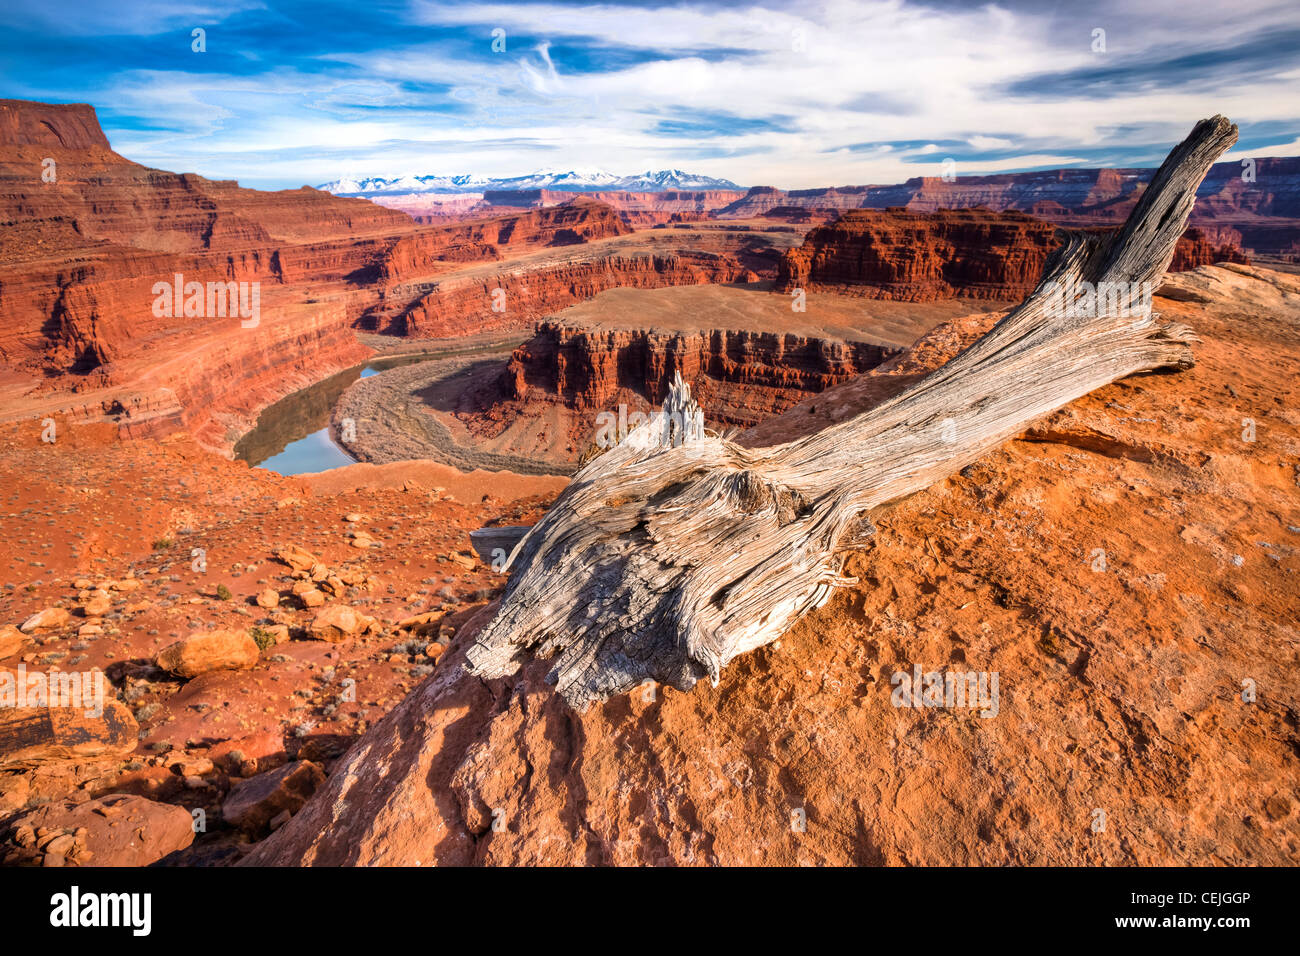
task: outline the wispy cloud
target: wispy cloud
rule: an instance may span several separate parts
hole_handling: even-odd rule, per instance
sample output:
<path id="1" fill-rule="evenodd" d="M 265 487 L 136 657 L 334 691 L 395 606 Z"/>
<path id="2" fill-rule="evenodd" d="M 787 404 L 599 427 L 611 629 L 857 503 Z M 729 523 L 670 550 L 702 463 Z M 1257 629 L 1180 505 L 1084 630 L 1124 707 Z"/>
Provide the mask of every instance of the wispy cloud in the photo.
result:
<path id="1" fill-rule="evenodd" d="M 602 166 L 618 173 L 670 164 L 744 183 L 792 186 L 899 181 L 953 156 L 967 173 L 1084 164 L 1139 165 L 1156 161 L 1198 118 L 1221 111 L 1242 125 L 1243 140 L 1295 153 L 1300 131 L 1300 17 L 1293 4 L 1248 0 L 1215 10 L 1161 0 L 1141 6 L 1113 0 L 1078 10 L 1042 10 L 1037 4 L 885 0 L 684 4 L 383 2 L 365 5 L 291 0 L 189 7 L 123 0 L 114 18 L 88 9 L 84 18 L 7 9 L 0 44 L 12 95 L 93 102 L 118 150 L 141 162 L 266 186 L 292 186 L 355 174 L 453 173 L 522 174 L 541 166 Z M 189 51 L 190 24 L 208 29 L 208 53 Z M 62 23 L 77 19 L 76 38 Z"/>

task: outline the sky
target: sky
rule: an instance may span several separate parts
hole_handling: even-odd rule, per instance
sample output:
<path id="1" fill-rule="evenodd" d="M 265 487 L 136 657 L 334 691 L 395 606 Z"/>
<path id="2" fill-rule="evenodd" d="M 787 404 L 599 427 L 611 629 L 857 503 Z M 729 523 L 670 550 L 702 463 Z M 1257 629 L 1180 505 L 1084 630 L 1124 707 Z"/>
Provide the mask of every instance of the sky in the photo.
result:
<path id="1" fill-rule="evenodd" d="M 1063 167 L 1154 166 L 1202 117 L 1222 112 L 1241 127 L 1241 140 L 1227 159 L 1300 154 L 1300 3 L 1188 0 L 1010 3 L 904 2 L 589 3 L 554 0 L 502 3 L 233 0 L 60 2 L 0 5 L 0 97 L 93 104 L 115 150 L 145 165 L 267 188 L 293 188 L 347 177 L 475 174 L 512 177 L 544 169 L 601 168 L 618 176 L 662 167 L 782 188 L 894 182 L 939 173 L 948 158 L 963 175 Z M 203 29 L 204 51 L 195 51 L 194 30 Z"/>

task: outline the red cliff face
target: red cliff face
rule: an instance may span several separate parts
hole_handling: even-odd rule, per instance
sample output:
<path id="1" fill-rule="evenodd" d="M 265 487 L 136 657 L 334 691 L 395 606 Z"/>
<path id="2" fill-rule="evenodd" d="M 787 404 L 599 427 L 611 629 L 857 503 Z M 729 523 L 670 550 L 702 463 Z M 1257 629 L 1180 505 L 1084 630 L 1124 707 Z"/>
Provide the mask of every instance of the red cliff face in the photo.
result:
<path id="1" fill-rule="evenodd" d="M 112 152 L 91 108 L 11 101 L 0 101 L 0 279 L 0 416 L 15 417 L 34 407 L 66 412 L 75 419 L 111 417 L 125 434 L 156 434 L 184 426 L 215 448 L 230 447 L 230 429 L 242 426 L 261 405 L 370 354 L 350 331 L 356 308 L 336 294 L 329 303 L 315 295 L 320 282 L 335 282 L 372 261 L 378 250 L 374 237 L 415 231 L 410 218 L 363 201 L 341 199 L 310 189 L 262 192 L 190 175 L 145 168 Z M 258 283 L 260 314 L 249 327 L 231 308 L 225 315 L 158 314 L 154 286 L 179 274 L 184 283 Z"/>
<path id="2" fill-rule="evenodd" d="M 679 285 L 756 281 L 759 276 L 734 254 L 691 250 L 665 255 L 612 250 L 606 255 L 531 265 L 526 269 L 505 267 L 499 272 L 485 275 L 457 276 L 433 282 L 433 287 L 398 315 L 387 319 L 376 315 L 375 322 L 389 322 L 381 330 L 416 337 L 439 337 L 526 327 L 539 318 L 613 288 L 648 289 Z"/>
<path id="3" fill-rule="evenodd" d="M 632 231 L 607 204 L 583 197 L 560 205 L 425 229 L 399 240 L 384 253 L 379 263 L 379 275 L 386 280 L 395 280 L 424 271 L 435 261 L 479 261 L 500 259 L 501 247 L 576 245 L 593 240 L 627 234 Z"/>
<path id="4" fill-rule="evenodd" d="M 0 98 L 0 144 L 67 149 L 108 148 L 109 144 L 99 124 L 93 108 L 87 104 L 48 104 Z"/>
<path id="5" fill-rule="evenodd" d="M 0 379 L 0 416 L 20 414 L 34 402 L 92 417 L 110 415 L 127 434 L 187 427 L 215 447 L 229 448 L 235 432 L 265 403 L 369 355 L 351 331 L 360 316 L 384 295 L 388 285 L 446 270 L 450 263 L 496 260 L 503 248 L 565 246 L 631 231 L 608 206 L 592 200 L 438 227 L 421 227 L 404 214 L 363 200 L 340 198 L 309 188 L 271 192 L 243 189 L 236 183 L 150 169 L 112 152 L 91 108 L 0 100 L 0 295 L 0 360 L 14 377 Z M 234 315 L 156 315 L 154 286 L 180 275 L 184 283 L 259 283 L 261 316 L 251 328 Z"/>
<path id="6" fill-rule="evenodd" d="M 897 210 L 849 210 L 835 223 L 809 231 L 802 247 L 787 251 L 780 264 L 776 288 L 781 291 L 820 286 L 849 286 L 881 299 L 922 302 L 964 295 L 972 298 L 1013 299 L 1027 294 L 1039 277 L 1049 251 L 1055 246 L 1055 226 L 1020 213 L 993 214 L 985 210 L 949 210 L 927 215 Z"/>
<path id="7" fill-rule="evenodd" d="M 1167 271 L 1172 272 L 1190 271 L 1200 266 L 1214 264 L 1220 262 L 1229 262 L 1249 265 L 1250 261 L 1233 240 L 1222 241 L 1216 244 L 1206 230 L 1193 227 L 1187 229 L 1176 245 L 1174 257 Z"/>
<path id="8" fill-rule="evenodd" d="M 877 366 L 898 350 L 866 342 L 849 342 L 782 333 L 717 330 L 684 332 L 637 329 L 588 330 L 554 322 L 543 322 L 532 340 L 516 349 L 506 371 L 506 397 L 520 401 L 558 402 L 574 410 L 613 410 L 630 395 L 642 397 L 654 405 L 661 404 L 675 373 L 681 372 L 710 422 L 751 425 L 807 397 Z"/>
<path id="9" fill-rule="evenodd" d="M 994 213 L 984 209 L 943 210 L 925 215 L 890 208 L 886 210 L 849 210 L 836 222 L 809 231 L 801 248 L 786 251 L 779 265 L 777 290 L 787 292 L 797 288 L 837 287 L 878 299 L 923 302 L 958 297 L 1015 301 L 1030 293 L 1040 277 L 1048 255 L 1058 244 L 1055 225 L 1017 212 Z M 1249 262 L 1230 239 L 1216 246 L 1202 230 L 1192 228 L 1179 240 L 1169 272 L 1185 271 L 1218 261 Z"/>
<path id="10" fill-rule="evenodd" d="M 794 222 L 800 217 L 825 218 L 828 213 L 857 209 L 905 208 L 909 212 L 928 213 L 946 209 L 986 208 L 997 212 L 1022 211 L 1065 227 L 1119 225 L 1129 215 L 1156 170 L 1148 168 L 1106 168 L 1098 169 L 1063 169 L 981 176 L 918 177 L 893 185 L 846 186 L 824 189 L 783 191 L 772 187 L 753 187 L 746 195 L 715 212 L 719 218 L 748 218 L 772 214 L 782 208 Z M 1289 248 L 1300 231 L 1300 157 L 1266 157 L 1253 160 L 1249 171 L 1238 161 L 1214 163 L 1199 190 L 1190 223 L 1198 227 L 1229 227 L 1238 231 L 1238 247 L 1262 255 L 1276 255 Z"/>

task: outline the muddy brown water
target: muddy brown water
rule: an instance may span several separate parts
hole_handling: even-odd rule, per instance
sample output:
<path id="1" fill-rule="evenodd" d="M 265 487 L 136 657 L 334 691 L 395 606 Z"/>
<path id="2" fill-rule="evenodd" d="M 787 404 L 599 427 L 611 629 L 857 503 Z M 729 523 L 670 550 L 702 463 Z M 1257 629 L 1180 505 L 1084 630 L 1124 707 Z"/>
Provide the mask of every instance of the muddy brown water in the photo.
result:
<path id="1" fill-rule="evenodd" d="M 347 387 L 359 379 L 371 376 L 385 370 L 432 360 L 458 354 L 456 349 L 444 351 L 376 358 L 333 375 L 313 385 L 293 393 L 262 411 L 255 427 L 238 441 L 234 450 L 235 458 L 286 476 L 319 472 L 355 463 L 355 459 L 335 442 L 330 425 L 333 408 Z"/>

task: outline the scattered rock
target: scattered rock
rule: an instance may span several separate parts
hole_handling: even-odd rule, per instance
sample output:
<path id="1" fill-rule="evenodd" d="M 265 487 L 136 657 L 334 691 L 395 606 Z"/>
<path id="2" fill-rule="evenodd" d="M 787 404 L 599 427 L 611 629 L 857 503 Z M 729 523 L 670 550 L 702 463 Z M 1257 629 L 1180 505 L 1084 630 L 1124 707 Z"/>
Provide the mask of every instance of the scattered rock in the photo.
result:
<path id="1" fill-rule="evenodd" d="M 286 564 L 294 571 L 306 571 L 318 563 L 318 559 L 309 552 L 295 545 L 289 545 L 278 549 L 275 553 L 275 557 Z"/>
<path id="2" fill-rule="evenodd" d="M 256 602 L 260 607 L 268 609 L 274 608 L 279 605 L 280 599 L 278 592 L 268 587 L 257 595 Z"/>

